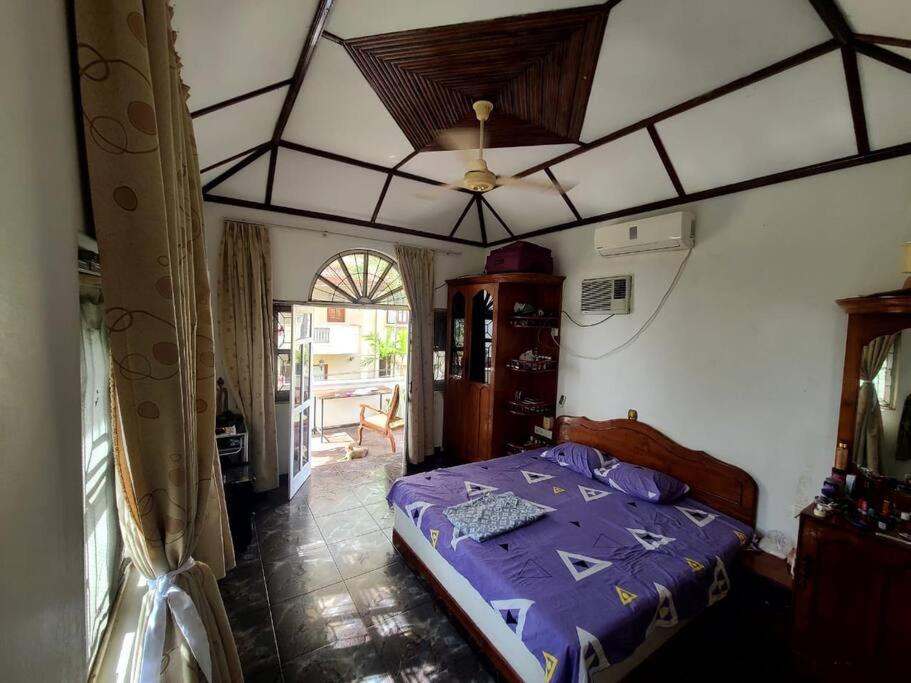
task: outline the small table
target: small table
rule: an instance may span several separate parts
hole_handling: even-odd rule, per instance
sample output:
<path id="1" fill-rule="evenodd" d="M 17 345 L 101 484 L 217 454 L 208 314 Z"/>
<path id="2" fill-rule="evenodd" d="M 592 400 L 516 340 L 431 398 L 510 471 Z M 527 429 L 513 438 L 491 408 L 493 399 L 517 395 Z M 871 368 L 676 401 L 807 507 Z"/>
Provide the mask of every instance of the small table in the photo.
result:
<path id="1" fill-rule="evenodd" d="M 371 386 L 329 388 L 320 390 L 314 390 L 313 396 L 320 401 L 320 417 L 319 432 L 321 442 L 326 443 L 327 441 L 324 435 L 324 404 L 326 400 L 346 398 L 354 398 L 374 396 L 379 396 L 379 408 L 382 412 L 382 396 L 393 393 L 393 388 L 387 385 L 369 385 Z"/>

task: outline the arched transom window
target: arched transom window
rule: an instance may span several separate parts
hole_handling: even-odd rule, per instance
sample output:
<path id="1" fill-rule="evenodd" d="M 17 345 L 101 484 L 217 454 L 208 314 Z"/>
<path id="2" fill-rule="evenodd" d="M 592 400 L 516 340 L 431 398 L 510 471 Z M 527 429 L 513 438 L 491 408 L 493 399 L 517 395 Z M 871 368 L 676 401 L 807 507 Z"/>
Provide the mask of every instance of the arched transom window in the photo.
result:
<path id="1" fill-rule="evenodd" d="M 394 260 L 378 252 L 366 250 L 355 250 L 343 252 L 333 257 L 322 266 L 312 285 L 310 297 L 310 301 L 374 307 L 406 307 L 407 302 L 400 274 Z"/>

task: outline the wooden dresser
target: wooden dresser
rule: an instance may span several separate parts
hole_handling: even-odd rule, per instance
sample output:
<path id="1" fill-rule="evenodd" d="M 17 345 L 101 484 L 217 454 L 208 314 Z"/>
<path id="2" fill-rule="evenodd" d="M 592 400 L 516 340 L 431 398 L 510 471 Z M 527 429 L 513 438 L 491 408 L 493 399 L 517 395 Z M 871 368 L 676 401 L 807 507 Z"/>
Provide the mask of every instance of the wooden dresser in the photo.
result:
<path id="1" fill-rule="evenodd" d="M 462 462 L 484 460 L 504 455 L 527 442 L 544 417 L 555 415 L 559 351 L 551 335 L 552 329 L 560 327 L 563 277 L 543 274 L 510 273 L 506 274 L 469 276 L 448 281 L 447 351 L 444 408 L 444 448 L 448 458 Z M 537 371 L 515 369 L 515 360 L 528 349 L 553 360 L 546 369 Z M 515 406 L 516 392 L 539 403 L 538 407 Z M 516 304 L 530 304 L 537 313 L 529 315 L 516 315 Z"/>
<path id="2" fill-rule="evenodd" d="M 800 514 L 799 552 L 795 573 L 794 653 L 801 670 L 818 678 L 833 680 L 875 680 L 879 677 L 896 676 L 906 680 L 911 674 L 911 546 L 877 536 L 873 530 L 860 530 L 839 514 L 822 519 L 812 515 L 812 504 Z"/>

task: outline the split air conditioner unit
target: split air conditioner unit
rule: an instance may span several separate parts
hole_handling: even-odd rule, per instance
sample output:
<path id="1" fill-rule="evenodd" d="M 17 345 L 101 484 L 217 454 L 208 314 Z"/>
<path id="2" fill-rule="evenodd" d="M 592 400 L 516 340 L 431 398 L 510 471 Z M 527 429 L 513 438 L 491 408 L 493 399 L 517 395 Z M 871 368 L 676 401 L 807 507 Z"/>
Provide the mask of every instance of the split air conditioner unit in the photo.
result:
<path id="1" fill-rule="evenodd" d="M 647 218 L 636 221 L 598 227 L 594 232 L 595 248 L 601 256 L 609 257 L 641 253 L 689 249 L 695 245 L 694 216 L 687 212 L 676 212 L 669 214 Z"/>

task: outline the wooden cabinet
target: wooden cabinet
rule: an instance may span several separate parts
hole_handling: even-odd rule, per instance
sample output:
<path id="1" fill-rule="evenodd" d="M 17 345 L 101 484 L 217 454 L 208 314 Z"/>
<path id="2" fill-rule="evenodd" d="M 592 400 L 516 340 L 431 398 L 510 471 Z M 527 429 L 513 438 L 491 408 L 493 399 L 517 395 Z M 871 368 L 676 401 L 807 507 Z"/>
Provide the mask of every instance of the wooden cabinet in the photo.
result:
<path id="1" fill-rule="evenodd" d="M 517 392 L 540 401 L 548 406 L 544 414 L 553 416 L 556 402 L 558 349 L 551 335 L 553 327 L 559 329 L 563 277 L 539 274 L 512 273 L 508 274 L 471 276 L 448 281 L 447 350 L 444 425 L 444 448 L 449 458 L 465 462 L 483 460 L 507 454 L 507 443 L 524 443 L 532 433 L 535 424 L 540 424 L 542 415 L 523 415 L 509 407 Z M 509 368 L 507 364 L 529 349 L 554 359 L 553 367 L 541 372 L 523 372 Z M 547 315 L 523 318 L 515 314 L 516 304 L 528 304 Z"/>
<path id="2" fill-rule="evenodd" d="M 816 677 L 834 680 L 874 680 L 879 676 L 909 676 L 908 652 L 911 640 L 911 547 L 878 536 L 871 530 L 860 530 L 839 515 L 823 519 L 813 516 L 810 505 L 801 515 L 798 558 L 795 575 L 794 651 L 798 664 L 803 671 Z"/>

